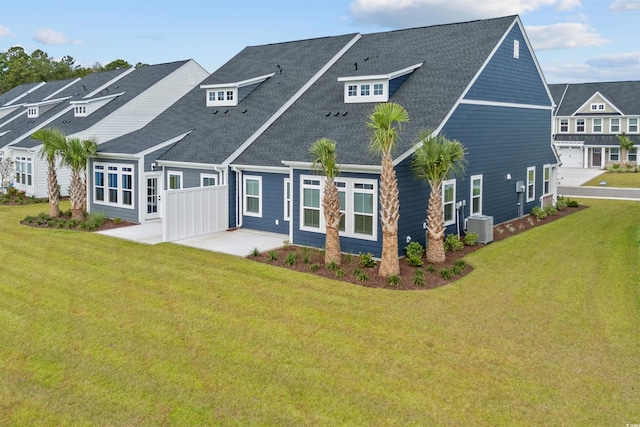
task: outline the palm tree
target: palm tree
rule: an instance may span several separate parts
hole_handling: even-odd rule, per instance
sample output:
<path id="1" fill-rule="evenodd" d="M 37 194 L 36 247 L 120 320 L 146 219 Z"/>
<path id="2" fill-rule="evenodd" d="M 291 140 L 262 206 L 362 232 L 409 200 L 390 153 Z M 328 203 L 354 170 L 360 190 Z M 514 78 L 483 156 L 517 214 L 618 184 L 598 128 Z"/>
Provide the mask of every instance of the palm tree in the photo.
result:
<path id="1" fill-rule="evenodd" d="M 446 258 L 444 248 L 444 235 L 445 231 L 442 196 L 442 184 L 444 180 L 456 175 L 463 175 L 467 163 L 464 158 L 466 151 L 464 147 L 459 141 L 449 140 L 441 135 L 434 136 L 428 132 L 420 132 L 420 139 L 421 145 L 414 153 L 411 166 L 415 175 L 429 183 L 430 191 L 427 215 L 427 262 L 436 264 L 444 262 Z"/>
<path id="2" fill-rule="evenodd" d="M 398 242 L 399 194 L 396 175 L 391 154 L 395 144 L 398 139 L 402 124 L 409 121 L 409 114 L 401 105 L 394 103 L 383 103 L 375 106 L 372 113 L 368 119 L 367 126 L 371 131 L 371 135 L 369 148 L 371 152 L 382 156 L 382 162 L 380 192 L 380 215 L 383 234 L 381 262 L 379 268 L 379 275 L 386 277 L 399 274 Z"/>
<path id="3" fill-rule="evenodd" d="M 620 151 L 621 167 L 624 171 L 627 166 L 627 156 L 628 151 L 632 149 L 635 143 L 627 136 L 625 132 L 623 132 L 617 136 L 620 146 Z"/>
<path id="4" fill-rule="evenodd" d="M 56 160 L 65 144 L 65 136 L 63 132 L 55 128 L 44 128 L 38 130 L 32 134 L 32 138 L 41 142 L 43 146 L 40 152 L 40 157 L 46 160 L 48 165 L 48 194 L 50 209 L 49 217 L 56 218 L 60 214 L 58 205 L 59 197 L 59 192 L 56 168 Z"/>
<path id="5" fill-rule="evenodd" d="M 325 264 L 334 263 L 340 266 L 341 262 L 341 253 L 339 235 L 339 229 L 341 217 L 339 193 L 335 182 L 335 178 L 339 173 L 339 168 L 337 164 L 336 147 L 336 142 L 325 138 L 316 141 L 310 149 L 313 160 L 312 168 L 326 177 L 322 202 L 325 221 Z"/>
<path id="6" fill-rule="evenodd" d="M 78 138 L 71 138 L 66 141 L 65 147 L 62 152 L 62 162 L 71 169 L 70 198 L 71 202 L 72 218 L 81 221 L 84 219 L 84 211 L 86 204 L 86 183 L 85 172 L 89 158 L 95 154 L 97 149 L 97 142 L 93 139 L 82 140 Z"/>

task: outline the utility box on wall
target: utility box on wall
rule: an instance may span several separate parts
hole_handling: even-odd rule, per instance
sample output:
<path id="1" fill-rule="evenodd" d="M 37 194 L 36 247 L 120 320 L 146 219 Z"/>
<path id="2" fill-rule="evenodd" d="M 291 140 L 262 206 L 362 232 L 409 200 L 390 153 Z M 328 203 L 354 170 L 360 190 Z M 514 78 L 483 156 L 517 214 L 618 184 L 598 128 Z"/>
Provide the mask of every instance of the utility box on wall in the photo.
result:
<path id="1" fill-rule="evenodd" d="M 479 236 L 477 242 L 485 244 L 489 243 L 493 241 L 493 216 L 478 215 L 467 218 L 467 232 L 476 232 Z"/>

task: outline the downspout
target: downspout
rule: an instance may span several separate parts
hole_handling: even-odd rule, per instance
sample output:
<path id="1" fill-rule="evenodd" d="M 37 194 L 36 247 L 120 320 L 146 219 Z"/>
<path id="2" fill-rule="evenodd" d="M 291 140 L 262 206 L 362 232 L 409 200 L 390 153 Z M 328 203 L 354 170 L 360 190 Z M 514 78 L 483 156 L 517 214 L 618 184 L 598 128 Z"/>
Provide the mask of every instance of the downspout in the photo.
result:
<path id="1" fill-rule="evenodd" d="M 294 231 L 293 225 L 295 212 L 294 205 L 295 207 L 294 198 L 294 192 L 293 169 L 294 168 L 290 167 L 289 177 L 290 187 L 290 200 L 291 204 L 290 208 L 291 208 L 289 220 L 289 241 L 294 245 L 293 234 L 293 229 Z"/>
<path id="2" fill-rule="evenodd" d="M 242 177 L 242 170 L 236 167 L 232 167 L 232 170 L 237 174 L 236 185 L 236 228 L 242 228 L 242 214 L 241 216 L 242 208 L 242 203 L 243 197 L 241 197 L 241 193 L 242 185 L 241 187 Z"/>

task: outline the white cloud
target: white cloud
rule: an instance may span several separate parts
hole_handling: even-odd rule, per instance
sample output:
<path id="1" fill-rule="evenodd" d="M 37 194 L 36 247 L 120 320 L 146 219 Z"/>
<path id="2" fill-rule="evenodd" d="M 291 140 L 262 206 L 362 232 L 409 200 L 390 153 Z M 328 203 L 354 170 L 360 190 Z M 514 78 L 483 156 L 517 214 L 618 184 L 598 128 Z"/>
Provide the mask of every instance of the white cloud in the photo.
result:
<path id="1" fill-rule="evenodd" d="M 77 40 L 75 41 L 70 40 L 69 38 L 62 33 L 49 29 L 39 29 L 34 36 L 34 39 L 44 44 L 82 44 L 82 42 Z"/>
<path id="2" fill-rule="evenodd" d="M 546 26 L 527 26 L 526 31 L 532 43 L 534 50 L 539 51 L 555 49 L 562 49 L 595 46 L 600 46 L 611 41 L 607 39 L 590 29 L 588 25 L 581 23 L 560 23 Z"/>
<path id="3" fill-rule="evenodd" d="M 615 68 L 636 67 L 640 66 L 640 52 L 630 52 L 632 53 L 627 53 L 608 55 L 601 56 L 587 61 L 587 64 L 594 67 L 603 68 Z"/>
<path id="4" fill-rule="evenodd" d="M 616 0 L 609 6 L 609 10 L 613 12 L 623 12 L 636 10 L 640 10 L 640 0 Z"/>
<path id="5" fill-rule="evenodd" d="M 0 26 L 0 38 L 9 37 L 13 36 L 13 35 L 8 28 L 1 25 Z"/>
<path id="6" fill-rule="evenodd" d="M 554 7 L 561 12 L 581 6 L 581 0 L 494 0 L 490 1 L 482 0 L 353 0 L 350 5 L 350 13 L 356 23 L 362 25 L 373 25 L 394 28 L 404 28 L 410 26 L 421 26 L 495 17 L 529 12 L 534 11 L 542 7 Z"/>
<path id="7" fill-rule="evenodd" d="M 547 82 L 552 83 L 606 81 L 613 81 L 636 80 L 638 75 L 640 75 L 640 52 L 634 52 L 603 56 L 589 60 L 584 63 L 573 64 L 554 62 L 549 64 L 541 63 Z"/>

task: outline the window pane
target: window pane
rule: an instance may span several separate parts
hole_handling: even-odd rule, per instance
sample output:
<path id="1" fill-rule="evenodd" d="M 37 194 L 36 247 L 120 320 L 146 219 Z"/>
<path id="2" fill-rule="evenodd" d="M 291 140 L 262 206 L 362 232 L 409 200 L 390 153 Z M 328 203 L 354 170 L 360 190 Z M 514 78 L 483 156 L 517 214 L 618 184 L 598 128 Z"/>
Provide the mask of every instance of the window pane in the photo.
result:
<path id="1" fill-rule="evenodd" d="M 104 188 L 96 188 L 96 200 L 100 201 L 104 201 Z"/>
<path id="2" fill-rule="evenodd" d="M 109 183 L 109 187 L 116 188 L 118 187 L 118 179 L 117 181 L 118 175 L 116 174 L 109 173 L 108 176 Z"/>
<path id="3" fill-rule="evenodd" d="M 123 204 L 128 205 L 132 205 L 132 192 L 130 191 L 123 191 Z"/>
<path id="4" fill-rule="evenodd" d="M 258 180 L 248 179 L 246 181 L 246 194 L 249 196 L 259 196 L 259 184 Z"/>
<path id="5" fill-rule="evenodd" d="M 475 196 L 479 196 L 481 192 L 481 180 L 479 179 L 477 179 L 473 181 L 473 195 Z"/>
<path id="6" fill-rule="evenodd" d="M 360 213 L 369 213 L 369 214 L 373 213 L 373 195 L 364 193 L 354 193 L 354 211 Z"/>
<path id="7" fill-rule="evenodd" d="M 118 202 L 118 198 L 117 193 L 118 193 L 117 189 L 110 189 L 109 192 L 109 202 L 113 203 L 117 203 Z"/>
<path id="8" fill-rule="evenodd" d="M 480 212 L 480 198 L 478 197 L 472 199 L 472 213 L 476 213 Z"/>
<path id="9" fill-rule="evenodd" d="M 454 195 L 454 186 L 451 184 L 446 184 L 444 187 L 444 203 L 449 203 L 453 201 Z"/>
<path id="10" fill-rule="evenodd" d="M 132 184 L 131 175 L 122 175 L 122 188 L 130 190 L 132 187 L 131 182 Z"/>
<path id="11" fill-rule="evenodd" d="M 260 209 L 259 202 L 259 198 L 255 197 L 247 197 L 247 212 L 255 213 L 259 213 L 259 207 Z"/>
<path id="12" fill-rule="evenodd" d="M 445 205 L 444 206 L 444 218 L 445 222 L 448 222 L 453 221 L 454 217 L 453 212 L 453 203 L 449 203 Z"/>
<path id="13" fill-rule="evenodd" d="M 366 215 L 359 215 L 355 214 L 354 217 L 354 229 L 355 233 L 361 234 L 372 235 L 373 233 L 373 217 Z"/>
<path id="14" fill-rule="evenodd" d="M 304 209 L 304 226 L 310 227 L 314 227 L 318 228 L 320 223 L 320 211 L 315 209 Z"/>
<path id="15" fill-rule="evenodd" d="M 104 186 L 104 176 L 102 172 L 95 172 L 95 185 L 98 186 Z"/>
<path id="16" fill-rule="evenodd" d="M 313 189 L 305 188 L 303 191 L 303 206 L 308 207 L 320 208 L 320 198 L 319 193 L 320 193 L 319 189 Z"/>

